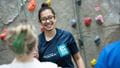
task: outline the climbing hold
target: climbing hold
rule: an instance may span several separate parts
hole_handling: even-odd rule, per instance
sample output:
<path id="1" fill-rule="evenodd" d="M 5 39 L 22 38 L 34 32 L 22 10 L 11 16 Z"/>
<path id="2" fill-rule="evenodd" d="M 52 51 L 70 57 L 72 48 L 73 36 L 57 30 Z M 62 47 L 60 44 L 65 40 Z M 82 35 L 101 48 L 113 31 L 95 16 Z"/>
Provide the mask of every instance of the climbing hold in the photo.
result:
<path id="1" fill-rule="evenodd" d="M 77 23 L 76 19 L 73 19 L 70 21 L 71 25 L 72 28 L 76 28 L 77 24 Z"/>
<path id="2" fill-rule="evenodd" d="M 99 45 L 101 42 L 101 40 L 99 36 L 96 36 L 94 41 L 96 45 Z"/>
<path id="3" fill-rule="evenodd" d="M 95 7 L 96 12 L 97 11 L 100 11 L 101 9 L 99 5 L 97 4 Z"/>
<path id="4" fill-rule="evenodd" d="M 96 23 L 100 25 L 102 25 L 104 21 L 103 18 L 103 16 L 101 15 L 97 15 L 99 16 L 95 17 Z"/>
<path id="5" fill-rule="evenodd" d="M 4 29 L 0 35 L 0 39 L 3 40 L 4 40 L 7 35 L 8 32 L 7 29 Z"/>
<path id="6" fill-rule="evenodd" d="M 27 9 L 31 12 L 33 12 L 35 10 L 36 6 L 36 1 L 34 0 L 29 0 L 27 7 Z"/>
<path id="7" fill-rule="evenodd" d="M 81 49 L 84 45 L 84 44 L 83 40 L 79 39 L 78 38 L 78 42 L 80 46 Z"/>
<path id="8" fill-rule="evenodd" d="M 79 6 L 81 6 L 81 0 L 77 0 L 79 1 L 76 1 L 76 4 Z"/>
<path id="9" fill-rule="evenodd" d="M 0 39 L 3 40 L 5 39 L 6 35 L 6 33 L 2 33 L 1 35 L 0 33 Z"/>
<path id="10" fill-rule="evenodd" d="M 96 63 L 96 59 L 94 57 L 90 62 L 91 66 L 94 67 Z"/>
<path id="11" fill-rule="evenodd" d="M 85 27 L 86 25 L 87 27 L 91 25 L 92 21 L 93 20 L 89 17 L 85 17 L 84 20 Z"/>
<path id="12" fill-rule="evenodd" d="M 46 3 L 49 5 L 47 6 L 51 6 L 51 4 L 52 0 L 46 0 L 45 4 Z"/>

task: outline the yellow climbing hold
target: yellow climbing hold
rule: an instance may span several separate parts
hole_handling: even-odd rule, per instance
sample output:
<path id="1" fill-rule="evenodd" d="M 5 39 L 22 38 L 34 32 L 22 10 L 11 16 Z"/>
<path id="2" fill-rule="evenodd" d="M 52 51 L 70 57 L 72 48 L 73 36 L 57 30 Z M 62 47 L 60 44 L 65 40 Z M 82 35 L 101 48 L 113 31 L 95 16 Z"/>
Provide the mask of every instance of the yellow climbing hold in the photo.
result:
<path id="1" fill-rule="evenodd" d="M 46 2 L 44 3 L 47 3 L 50 7 L 51 5 L 52 0 L 46 0 Z"/>
<path id="2" fill-rule="evenodd" d="M 91 66 L 95 66 L 96 62 L 96 59 L 95 58 L 90 61 Z"/>

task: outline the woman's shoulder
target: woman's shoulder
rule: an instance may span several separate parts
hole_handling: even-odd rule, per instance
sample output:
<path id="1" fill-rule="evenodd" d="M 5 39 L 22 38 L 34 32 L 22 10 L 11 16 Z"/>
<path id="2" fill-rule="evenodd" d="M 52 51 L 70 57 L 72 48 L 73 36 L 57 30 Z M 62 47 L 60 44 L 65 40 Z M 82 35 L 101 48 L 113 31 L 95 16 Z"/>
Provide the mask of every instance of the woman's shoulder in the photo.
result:
<path id="1" fill-rule="evenodd" d="M 70 36 L 73 34 L 67 30 L 65 30 L 57 28 L 57 32 L 63 35 Z"/>
<path id="2" fill-rule="evenodd" d="M 10 68 L 9 64 L 3 64 L 5 65 L 0 65 L 0 68 Z"/>

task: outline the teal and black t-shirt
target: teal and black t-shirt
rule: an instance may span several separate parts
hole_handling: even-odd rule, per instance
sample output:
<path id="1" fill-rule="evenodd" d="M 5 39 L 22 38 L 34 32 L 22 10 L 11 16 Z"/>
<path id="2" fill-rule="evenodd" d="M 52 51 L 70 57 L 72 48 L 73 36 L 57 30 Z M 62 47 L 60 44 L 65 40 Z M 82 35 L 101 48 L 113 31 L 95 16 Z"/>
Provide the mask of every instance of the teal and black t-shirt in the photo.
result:
<path id="1" fill-rule="evenodd" d="M 71 33 L 69 32 L 64 31 L 59 29 L 56 29 L 57 32 L 55 36 L 52 40 L 48 41 L 46 41 L 44 34 L 45 33 L 41 33 L 39 36 L 39 56 L 40 54 L 39 59 L 41 61 L 45 61 L 43 62 L 48 61 L 49 61 L 57 64 L 58 66 L 66 68 L 74 68 L 74 63 L 73 65 L 72 59 L 71 57 L 79 51 L 79 50 L 73 37 Z"/>

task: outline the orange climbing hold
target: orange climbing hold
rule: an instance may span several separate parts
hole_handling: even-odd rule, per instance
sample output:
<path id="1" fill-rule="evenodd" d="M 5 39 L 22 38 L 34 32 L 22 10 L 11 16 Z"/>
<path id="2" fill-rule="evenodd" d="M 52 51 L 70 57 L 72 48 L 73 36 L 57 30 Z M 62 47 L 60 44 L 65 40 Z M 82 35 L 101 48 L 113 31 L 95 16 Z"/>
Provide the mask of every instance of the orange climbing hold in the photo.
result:
<path id="1" fill-rule="evenodd" d="M 35 10 L 36 6 L 36 0 L 29 0 L 27 7 L 30 12 L 33 12 Z"/>

